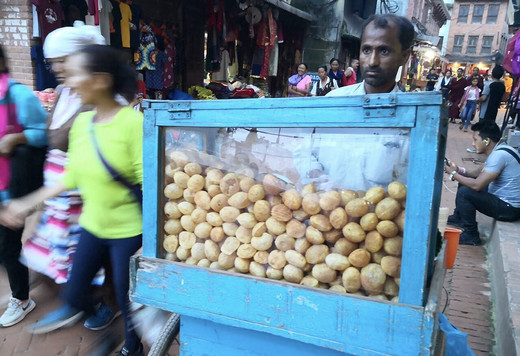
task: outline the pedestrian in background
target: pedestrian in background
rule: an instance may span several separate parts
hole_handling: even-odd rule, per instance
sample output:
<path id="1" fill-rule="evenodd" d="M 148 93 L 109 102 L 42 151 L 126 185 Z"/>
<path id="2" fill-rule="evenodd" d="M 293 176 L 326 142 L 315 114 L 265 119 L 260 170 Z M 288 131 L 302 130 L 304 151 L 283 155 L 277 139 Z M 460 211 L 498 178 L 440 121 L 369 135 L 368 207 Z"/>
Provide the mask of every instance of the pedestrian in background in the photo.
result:
<path id="1" fill-rule="evenodd" d="M 100 267 L 110 260 L 118 304 L 125 319 L 125 343 L 118 355 L 143 355 L 143 347 L 133 327 L 129 311 L 128 289 L 129 285 L 129 259 L 142 245 L 142 224 L 140 187 L 142 183 L 142 153 L 143 115 L 132 108 L 121 106 L 116 100 L 116 93 L 123 96 L 134 95 L 137 86 L 135 72 L 116 49 L 100 45 L 90 45 L 68 57 L 65 63 L 66 84 L 81 97 L 82 105 L 92 105 L 97 110 L 83 113 L 77 117 L 69 135 L 68 163 L 63 178 L 51 186 L 47 186 L 22 198 L 12 201 L 4 211 L 0 212 L 0 221 L 11 226 L 19 225 L 23 218 L 34 205 L 46 199 L 54 197 L 68 190 L 80 188 L 84 202 L 83 209 L 79 222 L 82 229 L 69 280 L 63 294 L 64 306 L 47 315 L 31 327 L 32 333 L 46 333 L 72 324 L 78 320 L 78 312 L 83 311 L 91 315 L 95 313 L 94 304 L 89 292 L 91 282 Z"/>
<path id="2" fill-rule="evenodd" d="M 449 118 L 451 123 L 455 123 L 456 119 L 460 118 L 460 109 L 459 105 L 462 98 L 464 94 L 464 89 L 469 85 L 468 81 L 464 78 L 463 74 L 464 72 L 462 68 L 458 68 L 457 73 L 457 77 L 451 79 L 448 85 L 449 93 Z"/>
<path id="3" fill-rule="evenodd" d="M 338 88 L 338 85 L 335 79 L 331 80 L 327 74 L 327 66 L 323 65 L 323 66 L 318 67 L 318 74 L 319 78 L 318 82 L 315 82 L 311 90 L 311 96 L 324 96 L 331 91 Z"/>
<path id="4" fill-rule="evenodd" d="M 45 132 L 45 126 L 47 114 L 34 94 L 30 89 L 10 79 L 5 53 L 0 45 L 0 207 L 8 203 L 10 199 L 23 196 L 40 187 L 43 183 L 43 163 L 45 156 L 47 140 Z M 29 296 L 29 273 L 27 267 L 19 261 L 22 243 L 23 222 L 12 229 L 0 224 L 0 261 L 6 269 L 12 294 L 6 310 L 0 318 L 0 327 L 9 327 L 21 321 L 29 312 L 33 310 L 36 304 Z"/>
<path id="5" fill-rule="evenodd" d="M 440 91 L 442 94 L 444 100 L 448 100 L 449 98 L 449 84 L 452 78 L 452 72 L 451 70 L 447 70 L 442 78 L 439 78 L 436 88 L 436 90 Z"/>
<path id="6" fill-rule="evenodd" d="M 288 80 L 288 97 L 304 97 L 310 95 L 311 83 L 311 77 L 307 73 L 307 65 L 304 63 L 300 63 L 298 66 L 297 74 L 291 76 Z"/>
<path id="7" fill-rule="evenodd" d="M 437 82 L 439 78 L 434 68 L 431 68 L 426 78 L 427 79 L 427 83 L 425 89 L 425 91 L 432 91 L 435 89 L 435 85 Z"/>
<path id="8" fill-rule="evenodd" d="M 482 91 L 484 87 L 484 78 L 481 74 L 480 76 L 480 70 L 479 68 L 475 66 L 472 70 L 472 74 L 467 76 L 466 81 L 467 79 L 468 83 L 471 83 L 472 78 L 477 78 L 478 82 L 478 88 Z"/>
<path id="9" fill-rule="evenodd" d="M 478 85 L 478 78 L 473 77 L 471 81 L 471 86 L 466 87 L 464 95 L 460 102 L 459 106 L 462 111 L 461 118 L 461 122 L 458 129 L 462 130 L 462 129 L 466 132 L 469 125 L 476 110 L 480 95 L 480 90 L 477 85 Z"/>
<path id="10" fill-rule="evenodd" d="M 338 87 L 343 87 L 345 82 L 346 82 L 345 78 L 345 74 L 340 68 L 339 60 L 337 58 L 333 58 L 329 61 L 330 67 L 330 71 L 329 69 L 328 77 L 332 80 L 336 80 Z"/>
<path id="11" fill-rule="evenodd" d="M 502 102 L 507 103 L 508 100 L 511 94 L 513 84 L 513 80 L 509 72 L 505 72 L 504 78 L 505 92 Z"/>
<path id="12" fill-rule="evenodd" d="M 495 122 L 498 111 L 503 97 L 505 92 L 505 84 L 501 79 L 504 73 L 504 70 L 502 66 L 496 66 L 492 71 L 492 80 L 489 85 L 485 87 L 480 99 L 481 105 L 480 116 L 480 120 L 487 120 Z"/>
<path id="13" fill-rule="evenodd" d="M 351 85 L 356 84 L 358 83 L 357 78 L 357 74 L 356 72 L 359 67 L 359 60 L 357 59 L 352 59 L 350 63 L 350 66 L 345 70 L 344 81 L 344 86 L 348 86 Z"/>

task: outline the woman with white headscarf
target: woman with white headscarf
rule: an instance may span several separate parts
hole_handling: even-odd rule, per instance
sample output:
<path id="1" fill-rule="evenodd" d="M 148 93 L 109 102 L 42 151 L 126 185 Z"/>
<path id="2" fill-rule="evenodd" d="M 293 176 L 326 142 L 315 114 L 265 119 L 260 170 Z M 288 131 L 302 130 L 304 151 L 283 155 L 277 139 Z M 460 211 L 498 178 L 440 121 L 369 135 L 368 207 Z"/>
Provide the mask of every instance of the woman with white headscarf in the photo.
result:
<path id="1" fill-rule="evenodd" d="M 43 48 L 45 57 L 60 85 L 56 89 L 57 97 L 55 105 L 50 114 L 47 124 L 47 130 L 49 150 L 44 170 L 45 185 L 52 185 L 62 178 L 67 160 L 67 154 L 69 142 L 69 132 L 76 118 L 80 113 L 91 110 L 92 107 L 82 105 L 80 97 L 69 88 L 65 86 L 64 63 L 68 56 L 91 44 L 105 44 L 104 38 L 97 27 L 85 25 L 81 21 L 76 21 L 73 27 L 64 27 L 51 32 L 47 37 Z M 34 233 L 23 246 L 22 257 L 23 262 L 30 268 L 51 278 L 58 284 L 67 283 L 73 258 L 79 238 L 80 227 L 78 221 L 82 208 L 82 201 L 78 190 L 65 192 L 57 197 L 46 201 L 40 223 Z M 97 330 L 108 325 L 117 314 L 114 310 L 102 304 L 99 315 L 94 315 L 85 322 L 86 326 Z"/>

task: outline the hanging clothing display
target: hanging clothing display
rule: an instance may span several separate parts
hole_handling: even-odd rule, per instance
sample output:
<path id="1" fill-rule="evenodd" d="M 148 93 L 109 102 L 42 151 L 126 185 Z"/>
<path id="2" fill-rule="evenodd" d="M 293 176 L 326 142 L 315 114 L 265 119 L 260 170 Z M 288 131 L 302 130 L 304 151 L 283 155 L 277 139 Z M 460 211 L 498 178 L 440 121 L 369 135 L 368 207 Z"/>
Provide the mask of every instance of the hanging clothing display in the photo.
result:
<path id="1" fill-rule="evenodd" d="M 229 80 L 228 69 L 230 65 L 230 58 L 228 50 L 224 50 L 221 54 L 220 70 L 218 72 L 214 72 L 212 75 L 212 80 L 224 82 L 226 82 Z"/>
<path id="2" fill-rule="evenodd" d="M 276 42 L 271 50 L 271 53 L 269 63 L 269 76 L 277 76 L 278 71 L 279 51 L 279 46 Z"/>
<path id="3" fill-rule="evenodd" d="M 36 38 L 41 36 L 40 33 L 40 27 L 38 24 L 38 15 L 36 7 L 33 3 L 32 6 L 32 15 L 33 25 L 33 31 L 32 35 L 34 39 L 36 36 Z"/>
<path id="4" fill-rule="evenodd" d="M 72 26 L 74 22 L 78 20 L 84 22 L 85 22 L 85 17 L 88 12 L 88 8 L 87 3 L 83 0 L 61 0 L 61 5 L 64 15 L 65 19 L 63 25 L 66 26 Z"/>
<path id="5" fill-rule="evenodd" d="M 120 24 L 121 30 L 121 42 L 123 48 L 130 48 L 130 22 L 132 19 L 132 12 L 129 5 L 121 1 L 119 5 L 121 16 Z"/>
<path id="6" fill-rule="evenodd" d="M 55 77 L 50 69 L 50 65 L 46 64 L 45 59 L 44 61 L 43 46 L 41 45 L 35 45 L 31 47 L 31 56 L 34 60 L 36 71 L 36 90 L 40 91 L 44 90 L 48 88 L 55 88 L 58 84 Z"/>
<path id="7" fill-rule="evenodd" d="M 110 15 L 113 9 L 112 3 L 108 0 L 95 0 L 99 2 L 99 24 L 101 33 L 105 38 L 108 45 L 111 45 L 110 39 L 111 41 L 110 34 Z"/>
<path id="8" fill-rule="evenodd" d="M 96 0 L 87 0 L 88 12 L 89 15 L 93 16 L 98 9 L 98 6 L 96 6 Z"/>
<path id="9" fill-rule="evenodd" d="M 233 50 L 232 55 L 233 53 L 233 58 L 231 59 L 231 63 L 229 67 L 228 68 L 228 74 L 230 79 L 233 79 L 238 76 L 239 71 L 238 68 L 238 60 L 237 47 L 235 43 L 233 43 L 232 46 Z"/>
<path id="10" fill-rule="evenodd" d="M 85 16 L 85 21 L 87 25 L 92 25 L 99 26 L 100 31 L 104 38 L 107 45 L 111 45 L 110 27 L 111 29 L 110 16 L 113 9 L 111 2 L 108 0 L 92 0 L 96 3 L 92 6 L 96 6 L 93 14 L 90 13 L 90 6 L 89 9 L 89 15 Z"/>
<path id="11" fill-rule="evenodd" d="M 266 79 L 269 74 L 270 58 L 271 52 L 275 45 L 277 40 L 277 27 L 276 22 L 273 17 L 271 7 L 267 11 L 267 21 L 266 19 L 267 27 L 265 30 L 264 37 L 262 44 L 264 47 L 264 60 L 262 68 L 259 78 Z"/>
<path id="12" fill-rule="evenodd" d="M 276 44 L 277 38 L 277 27 L 276 22 L 273 17 L 271 7 L 267 11 L 267 16 L 263 16 L 257 31 L 256 46 L 257 48 L 253 57 L 251 76 L 255 78 L 266 79 L 269 74 L 271 52 Z"/>
<path id="13" fill-rule="evenodd" d="M 175 47 L 169 39 L 165 47 L 166 63 L 164 64 L 163 83 L 164 87 L 167 88 L 174 86 L 174 70 L 176 58 L 176 54 Z"/>
<path id="14" fill-rule="evenodd" d="M 145 81 L 147 89 L 164 89 L 163 78 L 164 70 L 164 66 L 167 61 L 166 54 L 162 51 L 155 51 L 155 70 L 150 70 L 146 72 Z"/>
<path id="15" fill-rule="evenodd" d="M 119 2 L 114 0 L 110 0 L 112 6 L 112 10 L 111 12 L 112 16 L 112 20 L 110 23 L 111 26 L 110 31 L 110 41 L 111 45 L 118 48 L 122 47 L 121 24 L 122 17 L 119 5 Z"/>
<path id="16" fill-rule="evenodd" d="M 205 64 L 206 71 L 210 73 L 219 72 L 221 68 L 220 63 L 220 50 L 223 39 L 222 37 L 224 18 L 224 4 L 223 0 L 209 0 L 207 3 L 207 9 L 206 9 L 208 18 L 206 28 L 208 34 L 207 45 L 207 52 Z"/>
<path id="17" fill-rule="evenodd" d="M 38 22 L 39 22 L 42 41 L 42 45 L 43 44 L 47 35 L 51 32 L 58 28 L 62 27 L 64 19 L 64 14 L 61 5 L 58 0 L 32 0 L 32 4 L 36 5 L 36 10 L 38 14 Z"/>
<path id="18" fill-rule="evenodd" d="M 134 49 L 138 48 L 140 44 L 140 35 L 139 26 L 142 15 L 142 11 L 141 8 L 130 0 L 126 1 L 130 5 L 131 11 L 130 36 L 130 47 Z"/>
<path id="19" fill-rule="evenodd" d="M 252 59 L 251 66 L 251 74 L 250 76 L 254 78 L 260 78 L 260 73 L 261 73 L 264 60 L 264 49 L 260 48 L 257 48 L 254 52 Z"/>
<path id="20" fill-rule="evenodd" d="M 215 27 L 212 27 L 208 33 L 207 50 L 205 65 L 206 72 L 213 73 L 220 71 L 221 68 L 220 63 L 220 59 L 218 51 L 219 51 L 219 36 Z"/>
<path id="21" fill-rule="evenodd" d="M 156 40 L 151 27 L 148 25 L 143 25 L 141 28 L 141 36 L 140 45 L 138 49 L 134 52 L 134 63 L 136 67 L 136 70 L 155 70 L 155 54 L 156 48 L 155 44 Z"/>

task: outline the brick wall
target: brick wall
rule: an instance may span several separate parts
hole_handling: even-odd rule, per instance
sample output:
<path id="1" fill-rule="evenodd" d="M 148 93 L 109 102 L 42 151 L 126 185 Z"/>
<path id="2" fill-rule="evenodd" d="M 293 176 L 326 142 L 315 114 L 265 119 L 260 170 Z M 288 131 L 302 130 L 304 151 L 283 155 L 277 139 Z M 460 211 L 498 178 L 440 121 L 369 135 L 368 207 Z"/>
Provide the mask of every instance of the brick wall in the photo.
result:
<path id="1" fill-rule="evenodd" d="M 35 75 L 30 53 L 31 45 L 36 42 L 32 38 L 32 30 L 33 26 L 31 0 L 0 0 L 0 41 L 7 57 L 9 70 L 12 78 L 32 88 L 35 88 Z"/>

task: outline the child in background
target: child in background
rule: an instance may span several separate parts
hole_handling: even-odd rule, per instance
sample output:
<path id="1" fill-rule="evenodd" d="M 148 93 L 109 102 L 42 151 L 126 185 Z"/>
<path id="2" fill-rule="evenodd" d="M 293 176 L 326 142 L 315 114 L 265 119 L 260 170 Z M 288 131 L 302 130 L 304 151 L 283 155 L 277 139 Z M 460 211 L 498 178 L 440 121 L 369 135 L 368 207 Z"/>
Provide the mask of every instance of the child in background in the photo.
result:
<path id="1" fill-rule="evenodd" d="M 459 127 L 460 130 L 464 129 L 464 132 L 466 132 L 477 106 L 477 103 L 480 96 L 480 90 L 477 85 L 478 85 L 478 78 L 474 77 L 471 82 L 471 86 L 467 86 L 464 90 L 466 90 L 459 106 L 462 111 L 461 119 L 461 123 Z"/>

